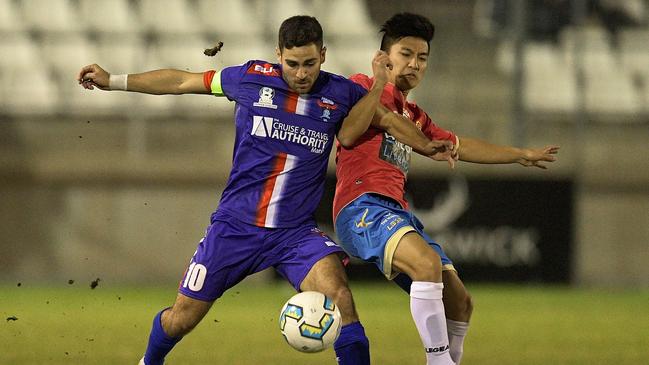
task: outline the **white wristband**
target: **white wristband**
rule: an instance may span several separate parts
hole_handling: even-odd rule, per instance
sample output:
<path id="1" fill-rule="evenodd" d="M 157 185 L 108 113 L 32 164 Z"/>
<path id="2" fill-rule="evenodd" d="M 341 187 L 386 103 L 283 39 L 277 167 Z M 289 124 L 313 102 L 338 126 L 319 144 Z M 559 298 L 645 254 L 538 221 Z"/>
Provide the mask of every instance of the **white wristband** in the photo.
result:
<path id="1" fill-rule="evenodd" d="M 111 74 L 109 77 L 109 85 L 108 85 L 110 90 L 121 90 L 126 91 L 127 89 L 127 82 L 128 74 L 121 74 L 115 75 Z"/>

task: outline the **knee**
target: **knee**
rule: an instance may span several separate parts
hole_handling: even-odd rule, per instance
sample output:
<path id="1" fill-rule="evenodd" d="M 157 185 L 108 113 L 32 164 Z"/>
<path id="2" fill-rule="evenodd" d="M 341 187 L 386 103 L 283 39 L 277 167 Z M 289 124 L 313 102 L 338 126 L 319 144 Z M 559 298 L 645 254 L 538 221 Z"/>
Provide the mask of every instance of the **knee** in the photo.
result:
<path id="1" fill-rule="evenodd" d="M 185 311 L 176 310 L 172 308 L 163 313 L 162 322 L 163 328 L 167 335 L 171 337 L 183 337 L 194 329 L 200 321 L 200 318 L 195 318 Z"/>
<path id="2" fill-rule="evenodd" d="M 461 296 L 455 297 L 451 304 L 451 308 L 447 308 L 447 317 L 450 319 L 459 321 L 464 322 L 468 322 L 470 319 L 473 311 L 474 305 L 473 300 L 471 296 L 468 292 L 464 291 Z"/>
<path id="3" fill-rule="evenodd" d="M 467 292 L 466 291 L 464 296 L 461 300 L 460 309 L 462 314 L 463 313 L 468 319 L 472 315 L 474 304 L 472 296 Z"/>
<path id="4" fill-rule="evenodd" d="M 352 294 L 348 286 L 342 285 L 334 289 L 331 293 L 331 298 L 338 306 L 341 313 L 341 316 L 344 324 L 352 322 L 358 320 L 358 316 L 356 312 Z"/>
<path id="5" fill-rule="evenodd" d="M 432 255 L 427 255 L 418 259 L 411 264 L 411 273 L 406 273 L 411 277 L 413 281 L 419 281 L 438 282 L 442 281 L 442 270 L 441 261 L 440 257 L 436 254 L 430 254 Z"/>

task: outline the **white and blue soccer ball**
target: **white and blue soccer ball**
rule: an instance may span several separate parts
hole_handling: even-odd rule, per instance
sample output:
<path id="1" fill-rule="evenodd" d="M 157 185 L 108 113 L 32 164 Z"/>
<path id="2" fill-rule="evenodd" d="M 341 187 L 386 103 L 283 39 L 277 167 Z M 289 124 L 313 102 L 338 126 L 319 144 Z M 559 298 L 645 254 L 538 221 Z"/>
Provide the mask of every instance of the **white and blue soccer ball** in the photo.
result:
<path id="1" fill-rule="evenodd" d="M 284 305 L 280 313 L 279 323 L 281 332 L 289 345 L 302 352 L 306 352 L 310 353 L 322 351 L 332 345 L 339 336 L 341 327 L 341 317 L 339 309 L 332 300 L 320 292 L 312 291 L 305 291 L 297 294 L 290 298 Z"/>

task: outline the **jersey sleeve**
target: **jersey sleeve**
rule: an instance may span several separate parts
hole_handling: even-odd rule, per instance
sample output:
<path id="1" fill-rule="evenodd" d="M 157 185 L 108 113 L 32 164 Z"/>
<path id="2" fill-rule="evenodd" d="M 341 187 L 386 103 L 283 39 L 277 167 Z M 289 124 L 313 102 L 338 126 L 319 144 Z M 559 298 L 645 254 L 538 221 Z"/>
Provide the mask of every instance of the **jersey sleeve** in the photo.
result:
<path id="1" fill-rule="evenodd" d="M 364 88 L 365 90 L 369 90 L 371 86 L 372 82 L 371 80 L 368 76 L 364 74 L 359 73 L 357 74 L 351 75 L 349 78 L 350 80 Z"/>
<path id="2" fill-rule="evenodd" d="M 215 96 L 225 96 L 230 100 L 236 101 L 239 96 L 239 85 L 253 61 L 250 61 L 244 64 L 236 66 L 227 67 L 217 71 L 212 70 L 206 71 L 203 75 L 204 86 Z"/>
<path id="3" fill-rule="evenodd" d="M 432 121 L 428 115 L 424 113 L 424 124 L 422 127 L 422 131 L 426 136 L 432 140 L 448 140 L 455 144 L 458 142 L 457 137 L 453 132 L 444 129 L 438 126 Z"/>

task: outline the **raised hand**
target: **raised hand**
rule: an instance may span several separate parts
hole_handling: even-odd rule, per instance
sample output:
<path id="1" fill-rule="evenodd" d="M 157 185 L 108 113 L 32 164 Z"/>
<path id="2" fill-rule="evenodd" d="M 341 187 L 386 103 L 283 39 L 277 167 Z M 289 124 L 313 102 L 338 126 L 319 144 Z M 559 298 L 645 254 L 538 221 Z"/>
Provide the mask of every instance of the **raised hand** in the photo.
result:
<path id="1" fill-rule="evenodd" d="M 92 64 L 84 67 L 81 69 L 77 77 L 79 84 L 86 89 L 92 90 L 96 87 L 102 90 L 109 90 L 109 80 L 110 74 L 96 64 Z"/>
<path id="2" fill-rule="evenodd" d="M 517 162 L 522 165 L 528 167 L 536 167 L 544 169 L 548 168 L 541 162 L 553 162 L 557 159 L 555 155 L 557 154 L 560 147 L 554 145 L 550 145 L 543 148 L 537 149 L 524 149 L 524 157 L 520 158 Z"/>
<path id="3" fill-rule="evenodd" d="M 385 52 L 380 50 L 376 52 L 376 53 L 372 61 L 372 67 L 375 85 L 378 85 L 382 87 L 388 82 L 389 78 L 389 72 L 392 68 L 388 54 Z"/>

